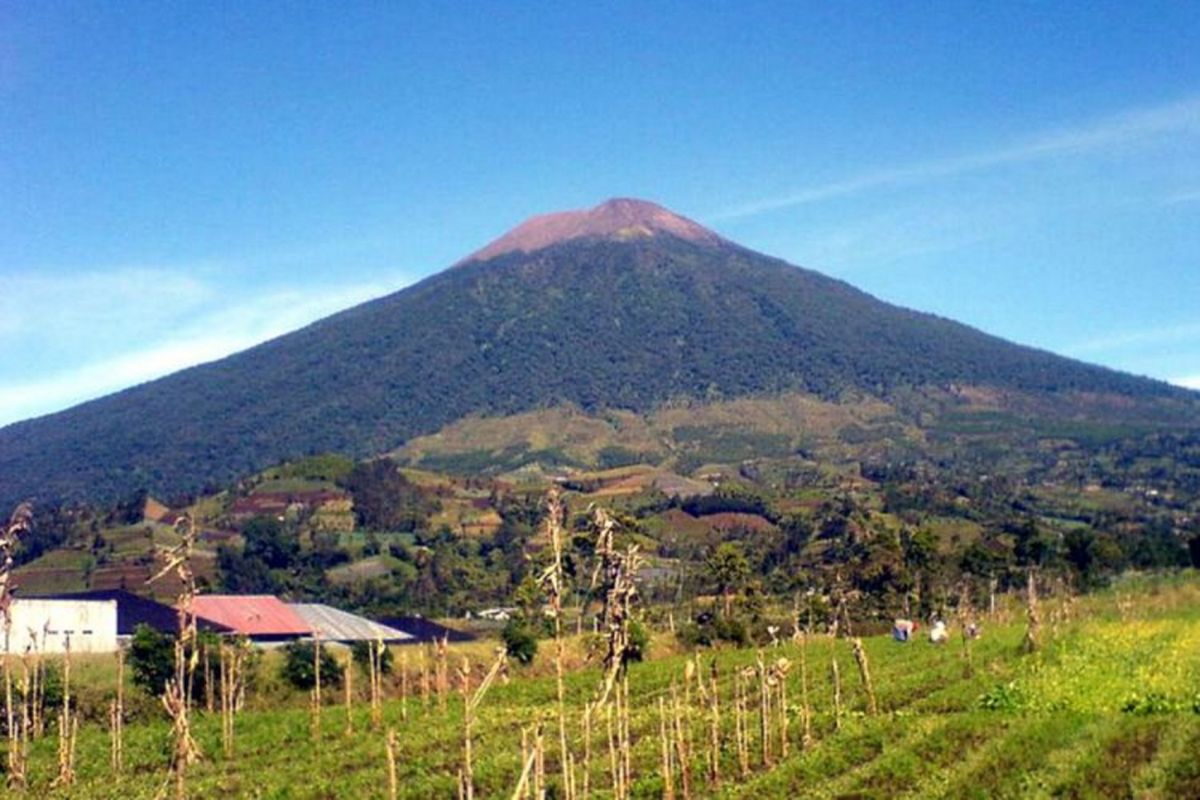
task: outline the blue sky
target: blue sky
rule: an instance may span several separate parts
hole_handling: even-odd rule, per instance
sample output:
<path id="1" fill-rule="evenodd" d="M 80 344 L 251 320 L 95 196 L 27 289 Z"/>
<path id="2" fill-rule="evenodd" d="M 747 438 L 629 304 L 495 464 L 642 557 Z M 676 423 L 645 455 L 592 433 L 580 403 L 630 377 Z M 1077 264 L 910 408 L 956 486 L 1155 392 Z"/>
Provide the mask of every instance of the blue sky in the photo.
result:
<path id="1" fill-rule="evenodd" d="M 47 412 L 229 353 L 438 271 L 534 213 L 589 206 L 614 195 L 653 199 L 755 249 L 843 278 L 883 299 L 954 318 L 1019 342 L 1200 389 L 1200 3 L 418 3 L 338 4 L 245 2 L 13 3 L 0 6 L 0 424 Z"/>

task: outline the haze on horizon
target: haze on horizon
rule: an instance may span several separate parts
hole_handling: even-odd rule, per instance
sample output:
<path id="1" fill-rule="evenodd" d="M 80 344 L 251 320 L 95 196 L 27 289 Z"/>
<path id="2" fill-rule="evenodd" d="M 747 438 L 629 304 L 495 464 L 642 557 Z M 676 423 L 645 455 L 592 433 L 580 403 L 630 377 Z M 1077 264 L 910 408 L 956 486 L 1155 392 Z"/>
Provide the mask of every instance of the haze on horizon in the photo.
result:
<path id="1" fill-rule="evenodd" d="M 780 8 L 768 2 L 723 10 L 673 3 L 622 3 L 609 7 L 450 7 L 363 4 L 336 10 L 158 4 L 130 10 L 95 5 L 14 3 L 0 7 L 0 364 L 0 425 L 52 411 L 239 350 L 442 270 L 534 214 L 589 207 L 613 195 L 651 199 L 738 243 L 841 278 L 887 301 L 947 316 L 995 334 L 1083 360 L 1200 388 L 1200 55 L 1200 7 L 1186 3 L 1047 9 L 1030 6 L 929 8 L 910 14 L 886 5 Z"/>

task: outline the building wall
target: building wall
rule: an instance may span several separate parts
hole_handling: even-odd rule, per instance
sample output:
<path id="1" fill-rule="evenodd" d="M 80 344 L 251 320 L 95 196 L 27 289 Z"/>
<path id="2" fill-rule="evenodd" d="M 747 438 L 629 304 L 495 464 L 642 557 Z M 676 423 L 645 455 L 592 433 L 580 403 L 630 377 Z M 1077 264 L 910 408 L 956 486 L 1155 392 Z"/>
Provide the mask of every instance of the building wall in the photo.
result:
<path id="1" fill-rule="evenodd" d="M 11 621 L 6 653 L 20 654 L 32 648 L 45 653 L 63 653 L 69 638 L 70 650 L 75 653 L 107 653 L 117 651 L 117 604 L 115 600 L 97 601 L 26 599 L 13 599 L 10 609 Z M 3 633 L 0 629 L 0 650 L 4 649 Z"/>

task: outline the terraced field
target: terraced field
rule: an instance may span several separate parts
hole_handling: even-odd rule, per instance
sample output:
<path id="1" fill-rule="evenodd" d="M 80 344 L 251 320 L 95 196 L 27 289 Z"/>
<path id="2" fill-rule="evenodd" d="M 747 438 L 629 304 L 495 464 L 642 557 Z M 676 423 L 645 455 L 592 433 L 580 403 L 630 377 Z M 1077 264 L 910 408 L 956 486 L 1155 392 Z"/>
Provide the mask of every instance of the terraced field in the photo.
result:
<path id="1" fill-rule="evenodd" d="M 690 699 L 681 720 L 688 756 L 690 796 L 731 798 L 1130 797 L 1153 798 L 1200 797 L 1200 581 L 1191 578 L 1135 583 L 1076 603 L 1070 618 L 1050 602 L 1043 607 L 1043 646 L 1033 654 L 1020 653 L 1024 624 L 1015 606 L 1004 620 L 984 621 L 984 636 L 973 643 L 969 671 L 959 639 L 941 647 L 922 640 L 901 644 L 879 636 L 864 641 L 879 713 L 871 715 L 848 640 L 814 636 L 805 649 L 790 641 L 761 653 L 768 664 L 786 657 L 786 729 L 776 713 L 769 727 L 769 766 L 764 763 L 757 701 L 749 705 L 746 771 L 739 762 L 731 704 L 736 674 L 756 665 L 755 651 L 703 652 L 689 682 L 686 653 L 631 666 L 629 673 L 630 797 L 663 797 L 660 699 Z M 206 757 L 189 772 L 189 793 L 196 797 L 387 797 L 388 788 L 384 733 L 371 727 L 365 702 L 359 700 L 351 714 L 354 732 L 347 735 L 345 710 L 332 704 L 323 710 L 321 737 L 314 740 L 304 699 L 267 688 L 238 719 L 235 756 L 221 756 L 219 719 L 200 714 L 195 731 Z M 511 797 L 522 769 L 522 735 L 531 741 L 536 723 L 545 724 L 547 796 L 560 797 L 555 686 L 545 660 L 552 647 L 545 645 L 531 675 L 515 670 L 511 681 L 491 688 L 477 709 L 473 740 L 476 797 Z M 153 797 L 164 785 L 169 741 L 166 722 L 142 722 L 127 727 L 125 768 L 121 775 L 110 774 L 107 730 L 99 721 L 85 721 L 80 731 L 76 787 L 50 789 L 57 766 L 54 735 L 34 743 L 29 797 Z M 435 697 L 386 702 L 383 725 L 398 734 L 397 797 L 455 797 L 462 759 L 463 702 L 456 690 L 446 698 L 444 711 Z M 566 681 L 570 747 L 578 764 L 590 750 L 586 780 L 591 797 L 612 797 L 609 717 L 601 711 L 586 746 L 579 721 L 599 678 L 595 667 L 573 671 Z M 711 706 L 703 705 L 694 675 L 709 676 L 715 659 L 719 704 L 719 781 L 710 778 Z M 477 645 L 451 655 L 455 666 L 465 654 L 475 662 L 473 682 L 477 685 L 490 655 Z M 806 672 L 812 724 L 811 742 L 803 744 L 803 678 Z M 836 656 L 842 683 L 842 714 L 834 713 L 831 659 Z M 673 768 L 674 797 L 683 797 L 678 759 Z M 578 768 L 575 783 L 582 789 L 584 769 Z"/>

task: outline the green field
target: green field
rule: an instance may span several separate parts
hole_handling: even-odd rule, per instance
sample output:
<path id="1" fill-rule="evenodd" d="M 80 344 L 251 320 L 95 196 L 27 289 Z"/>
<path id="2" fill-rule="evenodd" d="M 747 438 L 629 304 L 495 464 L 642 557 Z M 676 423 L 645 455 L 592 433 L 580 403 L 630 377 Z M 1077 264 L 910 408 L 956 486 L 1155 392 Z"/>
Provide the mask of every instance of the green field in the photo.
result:
<path id="1" fill-rule="evenodd" d="M 880 713 L 871 716 L 848 640 L 813 636 L 805 650 L 813 736 L 810 747 L 802 746 L 801 648 L 792 642 L 762 652 L 768 663 L 784 656 L 792 665 L 786 676 L 788 757 L 782 758 L 778 716 L 771 723 L 771 767 L 763 764 L 756 703 L 748 716 L 750 773 L 742 777 L 734 746 L 733 673 L 756 662 L 755 650 L 702 651 L 699 655 L 703 676 L 715 657 L 719 690 L 721 759 L 719 784 L 708 781 L 706 762 L 710 718 L 689 686 L 692 708 L 683 721 L 691 744 L 690 789 L 693 797 L 1129 797 L 1200 797 L 1200 579 L 1127 580 L 1116 590 L 1078 600 L 1069 618 L 1053 601 L 1042 604 L 1042 648 L 1031 656 L 1020 652 L 1025 620 L 1015 601 L 995 620 L 985 620 L 983 637 L 973 643 L 969 676 L 960 639 L 940 647 L 921 639 L 904 645 L 879 636 L 864 640 Z M 327 690 L 320 741 L 313 740 L 306 700 L 265 678 L 248 711 L 238 717 L 235 757 L 221 756 L 219 719 L 200 713 L 194 726 L 205 757 L 189 771 L 189 793 L 195 797 L 350 798 L 387 796 L 384 733 L 371 730 L 365 700 L 357 699 L 349 735 L 340 690 Z M 522 730 L 544 721 L 549 796 L 559 796 L 554 682 L 548 661 L 553 644 L 544 641 L 537 663 L 491 689 L 479 707 L 473 742 L 476 797 L 511 797 L 520 771 Z M 166 782 L 168 729 L 143 702 L 145 720 L 127 725 L 124 773 L 110 774 L 108 733 L 101 719 L 85 719 L 79 731 L 76 786 L 52 790 L 57 744 L 53 728 L 31 750 L 29 797 L 153 798 Z M 453 797 L 462 757 L 462 698 L 455 690 L 442 711 L 433 699 L 386 703 L 384 724 L 398 733 L 398 795 L 410 798 Z M 673 652 L 665 633 L 654 647 L 664 655 L 630 668 L 631 797 L 662 797 L 659 697 L 669 699 L 673 682 L 683 700 L 687 654 Z M 582 708 L 597 686 L 599 672 L 595 667 L 572 670 L 567 685 L 571 750 L 583 760 Z M 593 728 L 588 777 L 592 797 L 612 797 L 606 719 L 602 713 Z M 79 666 L 85 696 L 93 707 L 102 706 L 112 668 L 95 662 Z M 453 669 L 469 656 L 475 684 L 486 669 L 488 645 L 475 644 L 451 654 Z M 836 653 L 843 685 L 843 714 L 836 725 L 830 669 L 831 655 Z M 408 648 L 405 660 L 413 669 L 419 650 Z M 675 797 L 682 797 L 677 766 Z"/>

